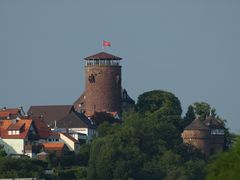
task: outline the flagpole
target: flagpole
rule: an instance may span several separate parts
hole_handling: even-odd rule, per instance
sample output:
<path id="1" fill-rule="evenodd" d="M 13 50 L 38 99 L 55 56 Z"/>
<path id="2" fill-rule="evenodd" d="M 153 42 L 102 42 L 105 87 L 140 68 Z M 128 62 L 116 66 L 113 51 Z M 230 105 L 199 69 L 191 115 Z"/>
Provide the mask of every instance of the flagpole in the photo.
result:
<path id="1" fill-rule="evenodd" d="M 102 51 L 104 51 L 103 40 L 102 41 Z"/>

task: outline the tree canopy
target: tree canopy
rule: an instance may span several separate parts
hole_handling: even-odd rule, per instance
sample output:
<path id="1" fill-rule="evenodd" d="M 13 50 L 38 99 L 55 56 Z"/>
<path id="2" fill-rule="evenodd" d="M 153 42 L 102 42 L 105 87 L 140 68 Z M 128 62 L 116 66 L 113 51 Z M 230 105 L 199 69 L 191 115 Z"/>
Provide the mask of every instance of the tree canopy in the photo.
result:
<path id="1" fill-rule="evenodd" d="M 188 109 L 183 119 L 182 126 L 182 130 L 184 130 L 184 128 L 188 125 L 196 118 L 193 106 L 191 105 L 189 105 Z"/>
<path id="2" fill-rule="evenodd" d="M 182 111 L 180 102 L 176 96 L 168 92 L 158 90 L 144 93 L 140 95 L 136 107 L 136 111 L 125 117 L 121 125 L 111 125 L 107 123 L 100 125 L 98 130 L 100 137 L 94 139 L 91 145 L 90 152 L 90 157 L 88 167 L 88 179 L 202 179 L 204 172 L 203 168 L 205 164 L 200 152 L 193 147 L 183 144 L 180 136 L 181 130 L 179 126 L 182 121 L 181 116 Z"/>
<path id="3" fill-rule="evenodd" d="M 98 134 L 89 144 L 81 144 L 81 148 L 77 154 L 69 154 L 60 158 L 51 153 L 49 157 L 46 161 L 38 161 L 26 158 L 14 159 L 7 157 L 3 149 L 0 148 L 0 178 L 33 177 L 42 177 L 48 179 L 101 179 L 105 180 L 120 179 L 144 179 L 163 180 L 180 179 L 184 180 L 191 179 L 197 180 L 204 179 L 207 174 L 207 179 L 234 179 L 238 178 L 237 174 L 240 169 L 238 165 L 240 144 L 240 139 L 230 151 L 222 153 L 212 159 L 208 166 L 204 155 L 196 148 L 188 144 L 183 143 L 181 137 L 181 133 L 185 127 L 195 119 L 195 114 L 199 115 L 203 120 L 211 112 L 212 116 L 217 116 L 215 110 L 208 103 L 202 102 L 197 102 L 189 106 L 185 116 L 181 117 L 182 111 L 181 104 L 178 98 L 173 94 L 169 92 L 160 90 L 156 90 L 143 93 L 139 97 L 134 110 L 125 114 L 122 123 L 112 123 L 116 121 L 105 116 L 99 121 Z M 225 147 L 229 147 L 232 137 L 227 128 L 225 128 Z M 53 174 L 48 176 L 43 174 L 45 168 L 50 168 L 54 170 Z"/>
<path id="4" fill-rule="evenodd" d="M 206 117 L 210 115 L 211 108 L 209 104 L 205 102 L 195 102 L 193 105 L 193 107 L 195 114 L 199 116 L 200 118 L 200 119 L 204 120 Z"/>
<path id="5" fill-rule="evenodd" d="M 173 115 L 181 115 L 182 113 L 181 103 L 180 102 L 178 98 L 173 94 L 169 92 L 160 90 L 154 90 L 152 91 L 146 92 L 142 94 L 138 97 L 138 100 L 136 106 L 136 111 L 141 113 L 143 114 L 148 113 L 152 113 L 156 111 L 164 112 L 167 111 Z"/>
<path id="6" fill-rule="evenodd" d="M 239 163 L 240 159 L 240 138 L 238 138 L 234 145 L 229 151 L 223 152 L 212 158 L 212 160 L 207 167 L 207 173 L 208 171 L 207 180 L 221 179 L 225 179 L 232 180 L 239 179 L 240 165 Z"/>

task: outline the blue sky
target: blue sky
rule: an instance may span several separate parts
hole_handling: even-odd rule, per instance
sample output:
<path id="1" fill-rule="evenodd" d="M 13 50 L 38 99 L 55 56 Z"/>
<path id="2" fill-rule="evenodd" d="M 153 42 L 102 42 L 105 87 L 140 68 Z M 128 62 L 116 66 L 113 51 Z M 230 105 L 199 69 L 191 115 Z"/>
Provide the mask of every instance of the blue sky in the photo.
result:
<path id="1" fill-rule="evenodd" d="M 216 108 L 219 115 L 228 121 L 227 125 L 234 132 L 240 133 L 239 113 L 240 101 L 240 85 L 239 81 L 240 73 L 240 25 L 239 21 L 240 13 L 240 1 L 205 0 L 199 1 L 177 1 L 138 0 L 124 1 L 104 0 L 98 1 L 70 0 L 66 1 L 56 0 L 0 0 L 0 101 L 0 106 L 14 107 L 23 106 L 27 109 L 30 105 L 69 104 L 73 103 L 84 90 L 84 63 L 83 58 L 101 51 L 101 39 L 111 41 L 112 47 L 106 49 L 106 51 L 123 58 L 122 65 L 123 85 L 135 100 L 142 93 L 149 90 L 160 89 L 169 91 L 175 94 L 181 101 L 184 113 L 189 105 L 197 101 L 204 101 Z"/>

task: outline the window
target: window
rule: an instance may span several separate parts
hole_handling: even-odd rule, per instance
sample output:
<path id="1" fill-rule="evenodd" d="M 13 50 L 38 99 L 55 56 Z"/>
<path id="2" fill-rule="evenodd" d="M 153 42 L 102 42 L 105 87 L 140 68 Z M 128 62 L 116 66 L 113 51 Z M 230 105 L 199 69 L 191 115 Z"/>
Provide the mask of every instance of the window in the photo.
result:
<path id="1" fill-rule="evenodd" d="M 211 134 L 214 135 L 224 135 L 224 130 L 222 129 L 213 129 L 212 131 L 211 129 Z"/>
<path id="2" fill-rule="evenodd" d="M 116 83 L 119 85 L 121 85 L 121 79 L 119 75 L 117 75 L 116 78 Z"/>
<path id="3" fill-rule="evenodd" d="M 95 77 L 92 73 L 88 78 L 88 79 L 90 83 L 94 83 L 95 81 Z"/>

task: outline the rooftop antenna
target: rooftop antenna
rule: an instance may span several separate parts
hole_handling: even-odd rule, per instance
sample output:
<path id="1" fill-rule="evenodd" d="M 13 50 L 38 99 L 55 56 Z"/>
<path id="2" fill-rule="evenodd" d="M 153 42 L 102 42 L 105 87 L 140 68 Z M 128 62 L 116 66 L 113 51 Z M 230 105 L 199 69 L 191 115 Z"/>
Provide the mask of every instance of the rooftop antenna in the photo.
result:
<path id="1" fill-rule="evenodd" d="M 104 40 L 102 40 L 102 51 L 104 51 Z"/>
<path id="2" fill-rule="evenodd" d="M 55 124 L 54 129 L 57 129 L 56 120 L 54 122 Z"/>
<path id="3" fill-rule="evenodd" d="M 211 117 L 212 115 L 212 109 L 210 109 L 210 113 L 209 113 Z"/>

